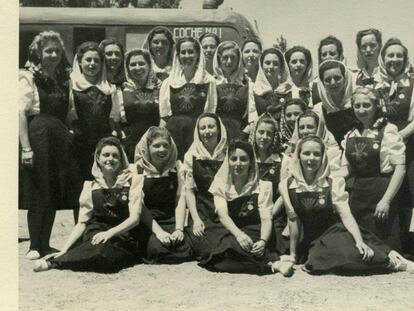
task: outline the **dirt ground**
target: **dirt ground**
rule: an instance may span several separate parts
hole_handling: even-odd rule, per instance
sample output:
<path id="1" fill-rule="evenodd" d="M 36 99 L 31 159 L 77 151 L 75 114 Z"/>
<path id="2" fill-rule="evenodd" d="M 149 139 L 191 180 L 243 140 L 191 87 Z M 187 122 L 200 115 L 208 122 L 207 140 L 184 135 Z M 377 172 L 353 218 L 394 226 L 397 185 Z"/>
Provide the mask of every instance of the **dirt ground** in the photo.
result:
<path id="1" fill-rule="evenodd" d="M 287 279 L 279 274 L 266 276 L 238 275 L 209 272 L 199 267 L 195 262 L 177 265 L 138 265 L 115 274 L 102 274 L 52 270 L 47 272 L 37 273 L 32 272 L 33 263 L 25 259 L 25 254 L 29 246 L 25 211 L 19 211 L 19 309 L 23 311 L 60 310 L 82 311 L 139 310 L 218 310 L 222 311 L 233 310 L 332 310 L 336 309 L 349 310 L 414 310 L 414 274 L 404 273 L 394 273 L 386 275 L 347 277 L 330 275 L 324 276 L 311 276 L 300 270 L 296 271 L 293 277 Z M 59 211 L 57 215 L 51 244 L 58 248 L 62 246 L 73 226 L 71 211 Z"/>

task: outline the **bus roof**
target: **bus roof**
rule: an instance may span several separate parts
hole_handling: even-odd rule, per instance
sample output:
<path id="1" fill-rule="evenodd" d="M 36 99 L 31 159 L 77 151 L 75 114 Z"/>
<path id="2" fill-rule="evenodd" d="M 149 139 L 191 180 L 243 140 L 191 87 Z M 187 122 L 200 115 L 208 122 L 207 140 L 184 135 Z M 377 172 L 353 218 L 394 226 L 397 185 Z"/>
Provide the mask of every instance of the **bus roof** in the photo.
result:
<path id="1" fill-rule="evenodd" d="M 99 25 L 118 26 L 127 25 L 131 26 L 136 25 L 194 25 L 210 25 L 213 23 L 219 26 L 233 26 L 242 31 L 244 36 L 254 36 L 258 37 L 257 31 L 244 16 L 229 9 L 220 10 L 200 10 L 165 9 L 109 8 L 50 8 L 28 7 L 20 7 L 20 25 L 41 24 L 56 24 Z"/>

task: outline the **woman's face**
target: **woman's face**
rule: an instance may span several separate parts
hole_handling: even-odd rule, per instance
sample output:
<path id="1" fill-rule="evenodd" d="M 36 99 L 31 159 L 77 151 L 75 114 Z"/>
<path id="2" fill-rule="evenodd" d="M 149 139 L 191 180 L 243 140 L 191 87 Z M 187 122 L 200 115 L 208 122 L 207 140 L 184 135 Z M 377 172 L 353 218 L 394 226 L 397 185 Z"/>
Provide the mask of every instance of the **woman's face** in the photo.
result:
<path id="1" fill-rule="evenodd" d="M 119 46 L 115 44 L 110 44 L 105 47 L 104 51 L 106 66 L 112 71 L 117 71 L 120 66 L 122 62 L 123 58 L 122 52 Z"/>
<path id="2" fill-rule="evenodd" d="M 185 67 L 195 67 L 199 56 L 196 50 L 193 42 L 190 42 L 186 41 L 188 42 L 183 42 L 181 45 L 179 56 L 180 61 L 184 68 Z"/>
<path id="3" fill-rule="evenodd" d="M 379 44 L 375 35 L 373 34 L 370 34 L 366 35 L 361 38 L 360 47 L 360 51 L 363 56 L 365 60 L 377 60 L 380 51 Z"/>
<path id="4" fill-rule="evenodd" d="M 329 44 L 321 47 L 320 53 L 320 57 L 321 61 L 322 62 L 326 60 L 340 60 L 340 56 L 336 45 L 334 44 Z"/>
<path id="5" fill-rule="evenodd" d="M 121 155 L 118 148 L 112 145 L 108 145 L 103 147 L 98 157 L 97 161 L 104 175 L 105 174 L 113 174 L 118 172 L 120 168 L 121 162 Z"/>
<path id="6" fill-rule="evenodd" d="M 262 67 L 264 72 L 267 77 L 272 77 L 277 76 L 279 75 L 281 66 L 280 61 L 277 55 L 273 53 L 268 53 L 264 58 Z"/>
<path id="7" fill-rule="evenodd" d="M 310 117 L 303 117 L 299 120 L 298 125 L 298 130 L 299 138 L 302 138 L 311 135 L 315 135 L 317 131 L 317 126 L 316 121 L 314 118 Z"/>
<path id="8" fill-rule="evenodd" d="M 86 77 L 95 78 L 97 77 L 101 70 L 101 59 L 99 54 L 98 51 L 91 50 L 85 52 L 81 60 L 81 64 L 80 65 L 82 72 Z"/>
<path id="9" fill-rule="evenodd" d="M 258 61 L 261 53 L 259 47 L 256 43 L 252 42 L 248 42 L 244 47 L 243 52 L 242 50 L 243 57 L 243 61 L 244 65 L 248 68 L 250 67 L 254 67 L 258 65 Z"/>
<path id="10" fill-rule="evenodd" d="M 145 59 L 143 55 L 133 55 L 129 60 L 128 66 L 128 70 L 132 79 L 137 80 L 146 81 L 148 76 L 150 66 L 149 65 Z"/>
<path id="11" fill-rule="evenodd" d="M 152 164 L 156 165 L 165 163 L 169 158 L 171 151 L 171 147 L 170 143 L 168 139 L 163 137 L 157 137 L 159 138 L 155 138 L 149 146 L 149 154 Z"/>
<path id="12" fill-rule="evenodd" d="M 229 157 L 229 163 L 230 171 L 233 177 L 239 178 L 242 177 L 247 177 L 248 175 L 250 164 L 251 159 L 249 157 L 248 153 L 242 149 L 238 148 L 237 148 L 233 151 L 232 151 Z"/>
<path id="13" fill-rule="evenodd" d="M 400 45 L 392 45 L 388 47 L 387 48 L 384 55 L 384 62 L 385 68 L 390 75 L 395 77 L 396 76 L 402 73 L 402 72 L 404 68 L 405 59 L 404 50 L 402 46 Z"/>
<path id="14" fill-rule="evenodd" d="M 217 145 L 218 141 L 218 133 L 219 133 L 217 124 L 215 119 L 211 117 L 204 117 L 198 121 L 198 130 L 200 139 L 205 146 L 209 146 L 213 143 Z"/>
<path id="15" fill-rule="evenodd" d="M 41 54 L 42 66 L 47 67 L 55 67 L 60 63 L 62 55 L 62 49 L 61 44 L 53 40 L 47 41 L 41 52 Z"/>
<path id="16" fill-rule="evenodd" d="M 151 51 L 152 55 L 157 56 L 155 57 L 167 58 L 169 52 L 171 48 L 170 43 L 166 35 L 162 33 L 159 33 L 154 35 L 151 41 L 150 46 Z"/>
<path id="17" fill-rule="evenodd" d="M 239 59 L 237 51 L 234 49 L 227 49 L 222 52 L 222 53 L 220 57 L 220 62 L 223 73 L 227 76 L 231 75 L 234 71 L 235 72 L 238 66 Z"/>
<path id="18" fill-rule="evenodd" d="M 206 37 L 201 41 L 201 45 L 206 59 L 210 60 L 212 59 L 217 48 L 216 40 L 212 37 Z"/>
<path id="19" fill-rule="evenodd" d="M 287 126 L 292 130 L 294 129 L 295 122 L 296 120 L 303 111 L 301 107 L 298 105 L 290 105 L 286 107 L 285 112 L 285 118 Z"/>
<path id="20" fill-rule="evenodd" d="M 302 144 L 300 154 L 299 154 L 301 166 L 304 174 L 306 173 L 313 174 L 317 173 L 317 172 L 321 166 L 322 160 L 322 146 L 318 142 L 312 141 L 307 141 Z"/>
<path id="21" fill-rule="evenodd" d="M 374 120 L 376 113 L 377 108 L 368 96 L 364 94 L 357 94 L 354 98 L 353 107 L 354 113 L 356 117 L 362 124 L 366 125 L 371 126 L 374 121 Z"/>
<path id="22" fill-rule="evenodd" d="M 303 75 L 307 67 L 307 61 L 305 56 L 303 52 L 297 51 L 292 54 L 288 63 L 291 76 L 294 78 L 302 79 Z"/>
<path id="23" fill-rule="evenodd" d="M 323 74 L 323 83 L 325 87 L 330 94 L 337 94 L 343 91 L 345 86 L 345 79 L 340 69 L 341 68 L 333 68 L 326 70 Z"/>
<path id="24" fill-rule="evenodd" d="M 275 133 L 275 128 L 273 124 L 262 122 L 260 122 L 256 129 L 255 136 L 255 143 L 259 150 L 268 150 L 268 149 L 271 145 L 273 141 Z"/>

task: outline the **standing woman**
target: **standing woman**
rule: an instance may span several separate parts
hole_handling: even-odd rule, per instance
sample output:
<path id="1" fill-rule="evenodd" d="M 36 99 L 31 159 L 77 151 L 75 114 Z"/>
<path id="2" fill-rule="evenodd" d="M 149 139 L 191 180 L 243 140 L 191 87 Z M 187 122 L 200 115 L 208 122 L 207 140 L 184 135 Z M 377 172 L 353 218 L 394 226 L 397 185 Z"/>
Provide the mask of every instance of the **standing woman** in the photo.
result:
<path id="1" fill-rule="evenodd" d="M 255 82 L 258 73 L 259 67 L 259 61 L 262 51 L 262 44 L 258 39 L 254 38 L 250 38 L 245 40 L 242 46 L 242 57 L 246 75 L 251 82 Z"/>
<path id="2" fill-rule="evenodd" d="M 221 242 L 206 259 L 202 261 L 201 265 L 212 271 L 234 273 L 269 274 L 279 269 L 272 270 L 272 262 L 279 257 L 270 253 L 266 246 L 272 231 L 271 209 L 273 204 L 272 199 L 272 186 L 270 182 L 258 180 L 258 170 L 253 148 L 250 143 L 236 140 L 229 145 L 228 154 L 211 184 L 210 191 L 214 197 L 214 204 L 221 222 L 228 231 L 226 235 L 221 238 Z"/>
<path id="3" fill-rule="evenodd" d="M 163 83 L 160 90 L 160 110 L 161 124 L 166 123 L 166 127 L 169 131 L 174 141 L 177 145 L 178 153 L 178 159 L 182 161 L 185 153 L 192 143 L 196 121 L 199 115 L 204 112 L 215 112 L 216 106 L 216 89 L 215 80 L 205 69 L 204 53 L 201 52 L 201 48 L 199 42 L 192 37 L 180 38 L 176 45 L 176 51 L 170 76 Z"/>
<path id="4" fill-rule="evenodd" d="M 324 143 L 321 138 L 314 136 L 307 136 L 299 141 L 292 164 L 291 175 L 280 183 L 280 191 L 284 201 L 289 221 L 290 243 L 290 258 L 282 258 L 297 263 L 304 263 L 304 269 L 310 273 L 323 273 L 348 272 L 356 273 L 369 270 L 414 271 L 414 263 L 407 260 L 367 230 L 359 228 L 352 214 L 348 204 L 348 195 L 345 189 L 345 183 L 343 178 L 331 178 Z"/>
<path id="5" fill-rule="evenodd" d="M 214 207 L 213 196 L 209 191 L 212 182 L 225 157 L 227 150 L 227 135 L 224 125 L 216 114 L 208 113 L 204 113 L 198 118 L 196 128 L 194 132 L 194 139 L 193 143 L 185 155 L 184 160 L 185 187 L 186 203 L 191 215 L 188 233 L 191 240 L 191 246 L 197 258 L 205 258 L 219 242 L 222 235 L 225 230 L 219 221 Z"/>
<path id="6" fill-rule="evenodd" d="M 203 50 L 206 62 L 206 69 L 209 74 L 214 75 L 213 66 L 213 61 L 216 50 L 220 43 L 220 38 L 214 33 L 207 32 L 200 36 L 199 41 Z"/>
<path id="7" fill-rule="evenodd" d="M 266 112 L 271 113 L 278 123 L 279 123 L 285 101 L 284 97 L 278 95 L 277 90 L 280 85 L 286 81 L 287 77 L 287 70 L 283 54 L 279 49 L 274 48 L 270 48 L 263 51 L 262 55 L 260 56 L 259 69 L 256 80 L 255 80 L 253 89 L 255 105 L 258 115 L 261 115 Z"/>
<path id="8" fill-rule="evenodd" d="M 153 63 L 151 61 L 150 54 L 147 50 L 139 49 L 134 49 L 127 52 L 125 56 L 125 69 L 127 80 L 124 84 L 123 97 L 123 103 L 125 114 L 125 122 L 123 125 L 123 130 L 126 136 L 123 143 L 129 161 L 134 162 L 135 147 L 145 132 L 152 126 L 158 126 L 160 121 L 159 112 L 159 94 L 160 82 L 156 77 L 152 67 Z"/>
<path id="9" fill-rule="evenodd" d="M 349 202 L 352 212 L 359 225 L 369 230 L 393 248 L 399 250 L 401 249 L 398 215 L 399 211 L 399 205 L 394 199 L 402 183 L 405 172 L 405 146 L 395 125 L 387 122 L 382 115 L 382 109 L 378 92 L 371 88 L 360 87 L 356 89 L 352 99 L 353 111 L 357 121 L 356 127 L 347 134 L 343 142 L 344 154 L 343 165 L 347 166 L 349 173 L 347 182 L 350 195 Z"/>
<path id="10" fill-rule="evenodd" d="M 192 260 L 193 256 L 187 234 L 184 230 L 186 207 L 184 188 L 184 175 L 180 167 L 181 162 L 177 160 L 177 149 L 167 129 L 160 127 L 150 127 L 137 144 L 135 158 L 135 164 L 138 175 L 138 185 L 137 190 L 140 195 L 138 203 L 142 211 L 142 224 L 138 227 L 140 248 L 142 255 L 147 262 L 172 264 Z"/>
<path id="11" fill-rule="evenodd" d="M 321 118 L 323 118 L 328 129 L 334 136 L 338 144 L 340 144 L 346 133 L 354 127 L 355 123 L 352 110 L 351 98 L 354 89 L 351 74 L 342 62 L 334 60 L 325 60 L 319 67 L 319 79 L 318 84 L 321 102 L 315 103 L 313 110 L 318 113 Z"/>
<path id="12" fill-rule="evenodd" d="M 382 45 L 382 35 L 380 31 L 376 29 L 368 29 L 366 30 L 362 30 L 357 33 L 356 40 L 357 45 L 358 49 L 357 54 L 357 65 L 359 70 L 356 76 L 356 85 L 363 86 L 374 86 L 376 83 L 374 76 L 378 70 L 378 60 Z"/>
<path id="13" fill-rule="evenodd" d="M 174 44 L 175 44 L 172 33 L 165 27 L 161 26 L 157 26 L 150 31 L 144 43 L 143 48 L 148 49 L 151 55 L 153 63 L 153 68 L 157 78 L 162 81 L 166 79 L 169 75 L 172 68 L 173 57 L 174 51 Z"/>
<path id="14" fill-rule="evenodd" d="M 116 272 L 125 267 L 132 265 L 138 261 L 137 236 L 134 228 L 139 222 L 141 211 L 141 205 L 139 204 L 140 192 L 136 187 L 138 184 L 129 169 L 129 164 L 120 142 L 116 137 L 105 137 L 98 142 L 94 156 L 95 160 L 92 169 L 94 180 L 85 182 L 80 199 L 80 208 L 79 221 L 73 229 L 61 251 L 48 257 L 37 261 L 34 268 L 35 273 L 53 268 L 60 269 L 69 269 L 77 271 L 90 271 L 107 273 Z"/>
<path id="15" fill-rule="evenodd" d="M 83 180 L 92 180 L 91 170 L 94 159 L 93 155 L 97 142 L 102 138 L 113 134 L 117 137 L 116 125 L 120 120 L 120 109 L 119 98 L 115 85 L 109 83 L 106 78 L 106 74 L 104 57 L 96 42 L 84 42 L 77 48 L 77 52 L 74 58 L 73 71 L 71 74 L 73 109 L 71 113 L 72 125 L 75 135 L 75 142 L 77 149 Z"/>
<path id="16" fill-rule="evenodd" d="M 123 65 L 124 49 L 122 45 L 117 40 L 110 38 L 112 39 L 106 39 L 100 42 L 99 47 L 101 49 L 105 59 L 106 76 L 109 83 L 114 84 L 118 89 L 122 89 L 122 84 L 126 81 L 125 72 Z"/>
<path id="17" fill-rule="evenodd" d="M 249 85 L 245 79 L 244 74 L 244 69 L 242 63 L 240 47 L 234 41 L 224 41 L 218 46 L 214 58 L 213 65 L 217 88 L 217 100 L 216 113 L 222 120 L 226 128 L 229 141 L 233 139 L 242 139 L 244 135 L 243 129 L 251 122 L 258 117 L 254 109 L 254 104 L 250 98 Z"/>
<path id="18" fill-rule="evenodd" d="M 294 46 L 285 52 L 284 56 L 289 69 L 289 80 L 279 86 L 277 91 L 280 97 L 284 98 L 285 103 L 288 99 L 299 98 L 306 102 L 308 105 L 312 105 L 312 98 L 311 89 L 313 81 L 312 70 L 313 65 L 312 62 L 311 52 L 307 49 L 301 46 Z"/>
<path id="19" fill-rule="evenodd" d="M 79 177 L 79 168 L 73 160 L 73 154 L 72 137 L 66 124 L 69 108 L 69 65 L 65 55 L 64 45 L 59 33 L 52 31 L 44 31 L 37 35 L 29 47 L 31 57 L 29 69 L 20 71 L 19 78 L 20 101 L 19 106 L 19 131 L 22 172 L 22 192 L 20 206 L 28 209 L 27 217 L 30 239 L 30 247 L 26 257 L 31 260 L 39 258 L 54 250 L 48 245 L 57 209 L 71 209 L 78 210 L 78 200 L 81 189 L 81 181 Z M 75 212 L 75 222 L 77 217 Z"/>
<path id="20" fill-rule="evenodd" d="M 380 53 L 379 66 L 379 71 L 376 77 L 379 82 L 376 87 L 385 99 L 386 113 L 388 121 L 396 125 L 400 134 L 404 141 L 406 146 L 406 175 L 398 197 L 399 204 L 402 208 L 401 223 L 403 231 L 403 245 L 404 251 L 414 254 L 414 235 L 412 230 L 409 237 L 409 227 L 414 205 L 414 97 L 413 93 L 414 85 L 414 78 L 410 70 L 411 66 L 407 49 L 398 38 L 390 38 L 384 45 Z"/>

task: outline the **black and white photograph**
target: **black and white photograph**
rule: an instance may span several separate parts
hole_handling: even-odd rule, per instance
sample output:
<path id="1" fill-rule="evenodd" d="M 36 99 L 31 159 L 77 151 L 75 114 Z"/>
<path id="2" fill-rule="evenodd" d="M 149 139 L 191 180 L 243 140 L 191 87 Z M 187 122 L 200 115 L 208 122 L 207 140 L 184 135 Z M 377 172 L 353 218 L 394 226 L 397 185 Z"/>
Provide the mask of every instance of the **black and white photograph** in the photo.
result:
<path id="1" fill-rule="evenodd" d="M 5 221 L 12 223 L 11 246 L 0 265 L 10 272 L 1 285 L 9 292 L 14 288 L 8 281 L 15 268 L 16 302 L 3 310 L 37 311 L 62 310 L 102 311 L 123 310 L 261 310 L 414 310 L 414 63 L 409 62 L 414 52 L 414 2 L 409 0 L 92 0 L 21 0 L 15 6 L 16 15 L 3 18 L 16 21 L 2 41 L 11 47 L 13 57 L 1 63 L 13 74 L 4 73 L 6 96 L 1 115 L 6 141 L 2 192 L 13 203 L 5 203 Z M 5 4 L 1 15 L 9 14 Z M 1 22 L 2 33 L 8 26 Z"/>

